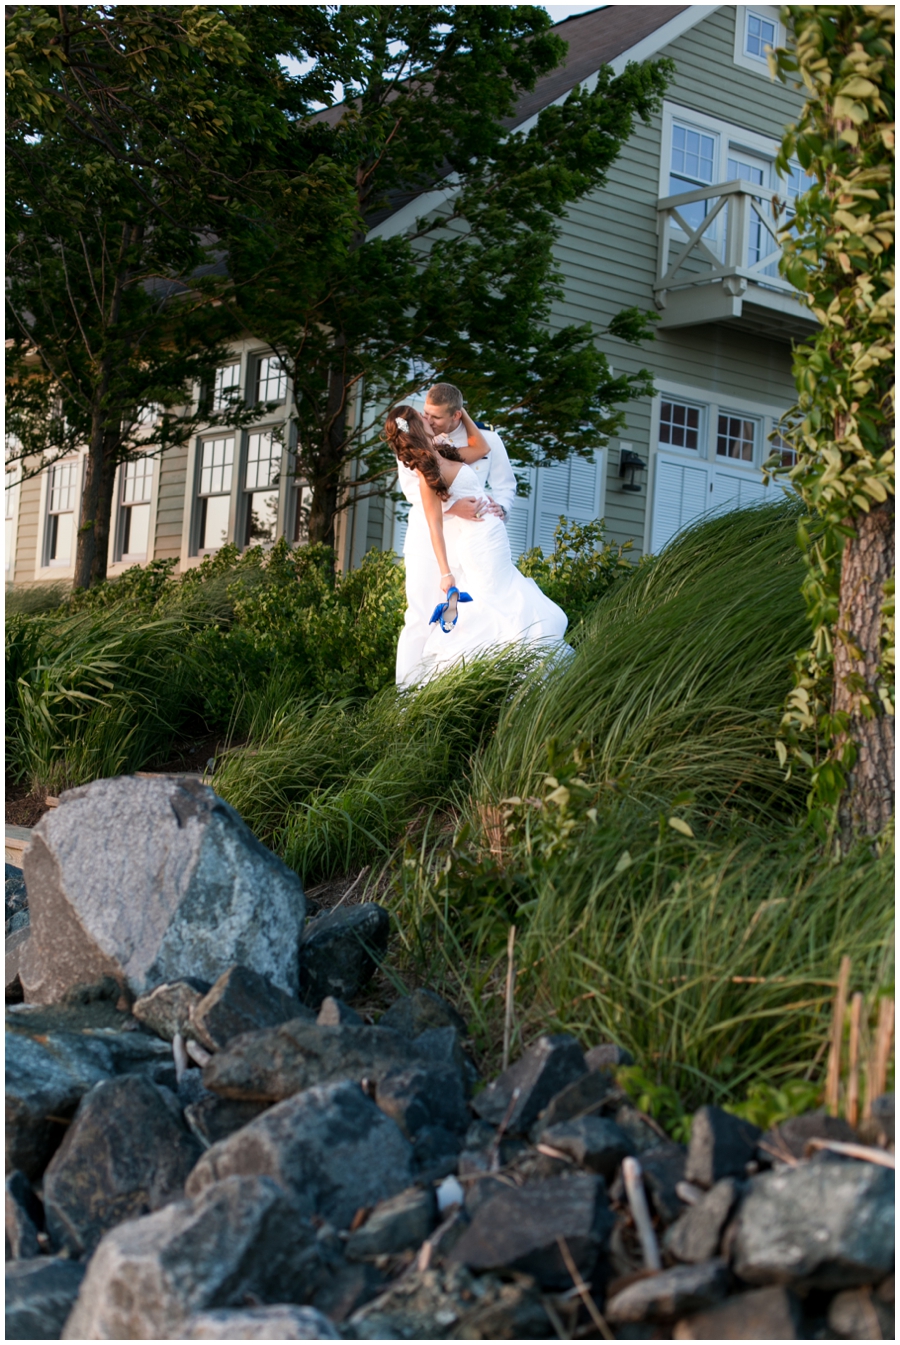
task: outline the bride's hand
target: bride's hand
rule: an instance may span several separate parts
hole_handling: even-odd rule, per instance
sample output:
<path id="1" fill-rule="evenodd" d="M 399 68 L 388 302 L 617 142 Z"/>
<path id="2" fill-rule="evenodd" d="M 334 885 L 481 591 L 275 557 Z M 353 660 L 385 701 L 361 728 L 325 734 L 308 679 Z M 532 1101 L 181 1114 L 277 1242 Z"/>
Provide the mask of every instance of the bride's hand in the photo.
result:
<path id="1" fill-rule="evenodd" d="M 441 576 L 440 585 L 441 589 L 444 593 L 446 595 L 450 588 L 455 586 L 456 582 L 453 574 L 451 572 Z"/>

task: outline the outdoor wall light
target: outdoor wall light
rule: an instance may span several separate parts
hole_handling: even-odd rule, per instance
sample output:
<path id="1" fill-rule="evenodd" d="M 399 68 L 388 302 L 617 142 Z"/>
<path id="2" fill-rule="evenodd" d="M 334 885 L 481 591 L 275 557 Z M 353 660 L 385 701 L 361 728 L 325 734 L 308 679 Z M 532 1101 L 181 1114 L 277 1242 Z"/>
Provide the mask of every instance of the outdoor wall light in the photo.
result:
<path id="1" fill-rule="evenodd" d="M 622 480 L 622 489 L 629 492 L 640 493 L 641 485 L 635 481 L 636 474 L 645 469 L 646 465 L 643 459 L 633 451 L 623 448 L 620 452 L 619 467 L 619 475 Z"/>

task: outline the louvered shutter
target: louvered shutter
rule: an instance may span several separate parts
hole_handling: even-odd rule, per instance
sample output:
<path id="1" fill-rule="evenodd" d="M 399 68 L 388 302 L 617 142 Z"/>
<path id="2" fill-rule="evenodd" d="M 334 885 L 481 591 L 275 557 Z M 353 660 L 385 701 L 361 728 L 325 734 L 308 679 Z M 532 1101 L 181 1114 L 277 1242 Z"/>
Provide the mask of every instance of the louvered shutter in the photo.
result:
<path id="1" fill-rule="evenodd" d="M 553 550 L 555 531 L 562 515 L 568 520 L 584 524 L 598 519 L 604 454 L 598 450 L 593 459 L 571 458 L 566 462 L 540 467 L 535 474 L 537 478 L 534 490 L 534 545 L 540 546 L 547 555 Z"/>
<path id="2" fill-rule="evenodd" d="M 713 500 L 709 488 L 709 467 L 703 462 L 692 463 L 658 454 L 656 462 L 651 550 L 655 555 L 683 528 L 710 509 Z"/>
<path id="3" fill-rule="evenodd" d="M 717 466 L 713 471 L 713 488 L 711 499 L 716 512 L 723 512 L 744 507 L 767 498 L 767 489 L 759 473 L 747 470 L 731 470 Z"/>

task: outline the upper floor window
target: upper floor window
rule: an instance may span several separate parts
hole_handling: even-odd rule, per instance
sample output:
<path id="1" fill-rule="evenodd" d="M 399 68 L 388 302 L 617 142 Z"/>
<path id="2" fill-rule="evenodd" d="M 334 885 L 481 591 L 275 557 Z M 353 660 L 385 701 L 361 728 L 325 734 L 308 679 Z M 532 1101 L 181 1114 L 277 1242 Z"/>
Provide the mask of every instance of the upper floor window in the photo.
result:
<path id="1" fill-rule="evenodd" d="M 271 431 L 253 433 L 249 435 L 245 480 L 245 545 L 269 544 L 275 542 L 278 511 L 278 486 L 281 458 L 281 448 Z"/>
<path id="2" fill-rule="evenodd" d="M 784 45 L 787 35 L 780 20 L 778 7 L 763 5 L 735 6 L 735 26 L 734 59 L 736 64 L 768 78 L 768 51 Z"/>
<path id="3" fill-rule="evenodd" d="M 153 469 L 153 459 L 146 456 L 141 456 L 125 463 L 121 473 L 120 518 L 120 559 L 125 560 L 145 558 L 148 552 L 150 509 Z"/>
<path id="4" fill-rule="evenodd" d="M 214 383 L 211 410 L 216 411 L 226 410 L 237 401 L 240 395 L 240 363 L 233 363 L 221 367 L 216 370 Z"/>
<path id="5" fill-rule="evenodd" d="M 46 552 L 48 565 L 69 565 L 73 558 L 74 528 L 74 515 L 78 468 L 78 461 L 66 461 L 54 464 L 50 471 L 50 479 L 48 495 L 48 515 Z"/>
<path id="6" fill-rule="evenodd" d="M 763 62 L 767 62 L 767 51 L 774 48 L 776 44 L 777 26 L 775 22 L 756 11 L 748 8 L 745 14 L 745 30 L 744 53 Z"/>
<path id="7" fill-rule="evenodd" d="M 202 551 L 219 548 L 227 542 L 228 534 L 234 454 L 234 436 L 222 436 L 202 440 L 199 485 L 198 549 Z"/>
<path id="8" fill-rule="evenodd" d="M 674 447 L 697 451 L 700 445 L 701 408 L 672 400 L 667 399 L 662 401 L 660 409 L 659 444 Z"/>
<path id="9" fill-rule="evenodd" d="M 784 437 L 780 432 L 776 431 L 768 437 L 771 447 L 771 456 L 777 456 L 780 468 L 789 469 L 796 465 L 798 458 L 796 450 Z"/>
<path id="10" fill-rule="evenodd" d="M 677 195 L 710 185 L 716 180 L 717 138 L 677 121 L 672 123 L 672 137 L 669 184 L 669 195 Z M 692 229 L 700 225 L 708 212 L 709 202 L 699 201 L 680 208 L 679 213 Z"/>
<path id="11" fill-rule="evenodd" d="M 752 463 L 754 459 L 756 436 L 756 421 L 725 413 L 719 413 L 718 418 L 716 453 L 718 457 L 724 457 Z"/>
<path id="12" fill-rule="evenodd" d="M 284 400 L 287 388 L 287 375 L 281 362 L 277 356 L 271 355 L 259 358 L 257 366 L 256 391 L 256 403 L 276 403 Z"/>

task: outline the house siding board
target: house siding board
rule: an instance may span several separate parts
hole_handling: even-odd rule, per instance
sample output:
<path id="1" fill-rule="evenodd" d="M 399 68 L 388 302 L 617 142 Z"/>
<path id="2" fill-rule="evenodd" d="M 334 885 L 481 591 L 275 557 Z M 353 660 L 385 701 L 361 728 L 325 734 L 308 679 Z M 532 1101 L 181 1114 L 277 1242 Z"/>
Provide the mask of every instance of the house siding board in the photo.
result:
<path id="1" fill-rule="evenodd" d="M 154 549 L 154 559 L 180 559 L 183 533 L 187 521 L 185 517 L 185 494 L 187 461 L 188 451 L 186 447 L 171 450 L 160 459 L 160 475 Z"/>
<path id="2" fill-rule="evenodd" d="M 41 485 L 40 477 L 33 477 L 21 483 L 19 489 L 18 516 L 14 570 L 12 581 L 16 586 L 34 581 L 37 566 L 40 528 L 40 507 Z"/>

